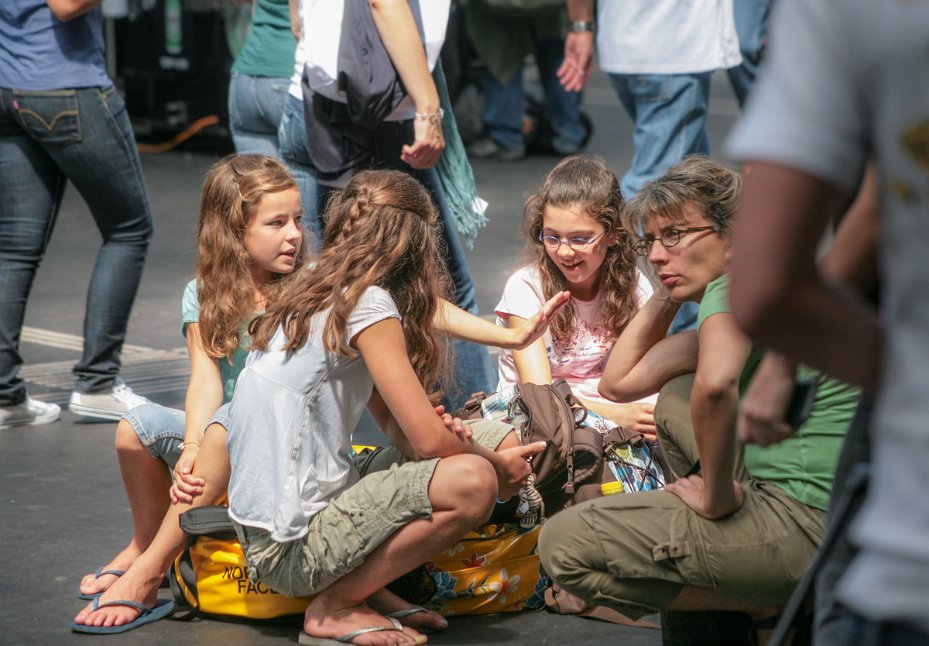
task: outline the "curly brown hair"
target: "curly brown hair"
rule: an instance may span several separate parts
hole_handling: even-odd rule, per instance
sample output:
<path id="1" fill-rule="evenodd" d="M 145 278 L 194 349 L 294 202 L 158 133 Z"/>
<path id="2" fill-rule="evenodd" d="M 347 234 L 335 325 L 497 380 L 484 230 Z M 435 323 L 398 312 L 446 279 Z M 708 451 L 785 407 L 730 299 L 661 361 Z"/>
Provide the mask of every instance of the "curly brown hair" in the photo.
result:
<path id="1" fill-rule="evenodd" d="M 254 316 L 256 288 L 268 299 L 279 289 L 283 278 L 298 272 L 306 257 L 306 233 L 296 258 L 294 271 L 288 274 L 275 274 L 267 285 L 256 285 L 252 279 L 251 261 L 244 244 L 245 232 L 257 213 L 260 201 L 267 194 L 297 188 L 295 181 L 285 166 L 278 161 L 264 155 L 231 155 L 215 163 L 205 178 L 202 191 L 197 233 L 198 251 L 196 270 L 200 309 L 198 324 L 203 345 L 209 356 L 230 358 L 238 348 L 242 326 Z"/>
<path id="2" fill-rule="evenodd" d="M 252 322 L 253 348 L 265 349 L 278 328 L 283 328 L 287 339 L 284 349 L 293 354 L 307 343 L 312 316 L 331 307 L 322 335 L 324 346 L 328 351 L 350 356 L 358 356 L 346 337 L 347 320 L 365 291 L 369 286 L 379 286 L 390 294 L 400 313 L 410 362 L 427 393 L 433 393 L 440 384 L 440 366 L 447 346 L 433 332 L 433 320 L 440 298 L 447 298 L 450 281 L 443 262 L 444 251 L 438 231 L 438 213 L 428 193 L 417 180 L 402 172 L 389 170 L 374 170 L 357 173 L 342 190 L 334 194 L 326 209 L 324 238 L 327 242 L 312 271 L 304 272 L 286 287 L 266 313 Z"/>
<path id="3" fill-rule="evenodd" d="M 543 228 L 544 212 L 549 205 L 561 208 L 579 207 L 603 226 L 607 237 L 612 239 L 601 268 L 598 290 L 602 295 L 603 328 L 611 338 L 615 338 L 636 312 L 635 296 L 637 285 L 635 258 L 628 233 L 621 225 L 620 217 L 623 202 L 617 177 L 599 156 L 577 155 L 565 158 L 548 174 L 539 190 L 526 201 L 523 214 L 524 226 L 530 256 L 539 273 L 544 299 L 551 298 L 555 293 L 568 289 L 568 282 L 548 254 L 543 244 L 538 238 Z M 561 309 L 550 325 L 551 334 L 560 343 L 566 343 L 575 332 L 577 313 L 574 305 Z"/>

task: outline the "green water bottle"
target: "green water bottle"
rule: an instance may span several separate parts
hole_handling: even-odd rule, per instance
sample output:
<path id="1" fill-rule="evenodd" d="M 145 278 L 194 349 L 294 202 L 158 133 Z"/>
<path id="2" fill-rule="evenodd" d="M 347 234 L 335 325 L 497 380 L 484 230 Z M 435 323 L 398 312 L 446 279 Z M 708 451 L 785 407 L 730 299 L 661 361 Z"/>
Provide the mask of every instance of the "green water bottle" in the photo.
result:
<path id="1" fill-rule="evenodd" d="M 182 0 L 165 0 L 165 50 L 168 55 L 179 55 L 183 49 L 183 13 Z"/>

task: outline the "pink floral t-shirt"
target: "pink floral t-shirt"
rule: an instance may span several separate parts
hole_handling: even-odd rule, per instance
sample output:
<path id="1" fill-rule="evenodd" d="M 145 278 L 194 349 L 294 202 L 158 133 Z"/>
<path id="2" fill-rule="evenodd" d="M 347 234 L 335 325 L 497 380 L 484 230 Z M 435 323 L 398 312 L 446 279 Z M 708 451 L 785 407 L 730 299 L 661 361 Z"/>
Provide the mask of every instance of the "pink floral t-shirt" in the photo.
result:
<path id="1" fill-rule="evenodd" d="M 564 344 L 555 342 L 548 331 L 543 337 L 550 363 L 553 378 L 564 377 L 576 395 L 594 400 L 607 401 L 599 395 L 598 387 L 613 341 L 602 326 L 602 294 L 591 301 L 571 300 L 577 311 L 577 324 L 574 335 Z M 545 302 L 538 273 L 534 265 L 518 269 L 507 281 L 503 294 L 495 309 L 497 316 L 497 324 L 505 327 L 507 317 L 512 314 L 526 319 L 534 316 Z M 501 349 L 499 353 L 499 387 L 515 384 L 519 380 L 511 351 Z M 647 278 L 636 268 L 637 284 L 635 298 L 636 308 L 642 307 L 651 296 L 653 290 Z"/>

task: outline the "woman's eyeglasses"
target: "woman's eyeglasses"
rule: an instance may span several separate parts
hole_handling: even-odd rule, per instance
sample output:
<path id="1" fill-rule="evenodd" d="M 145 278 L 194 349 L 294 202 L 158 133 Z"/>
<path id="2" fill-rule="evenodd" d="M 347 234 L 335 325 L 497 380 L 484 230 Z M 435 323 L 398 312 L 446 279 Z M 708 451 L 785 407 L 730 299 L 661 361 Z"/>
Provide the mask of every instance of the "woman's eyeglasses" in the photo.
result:
<path id="1" fill-rule="evenodd" d="M 658 239 L 664 248 L 670 249 L 674 247 L 680 243 L 682 237 L 688 233 L 711 230 L 715 232 L 715 227 L 711 226 L 702 226 L 683 229 L 668 229 L 662 232 Z M 652 236 L 646 236 L 636 241 L 633 245 L 634 251 L 641 256 L 648 256 L 652 245 L 656 238 Z"/>

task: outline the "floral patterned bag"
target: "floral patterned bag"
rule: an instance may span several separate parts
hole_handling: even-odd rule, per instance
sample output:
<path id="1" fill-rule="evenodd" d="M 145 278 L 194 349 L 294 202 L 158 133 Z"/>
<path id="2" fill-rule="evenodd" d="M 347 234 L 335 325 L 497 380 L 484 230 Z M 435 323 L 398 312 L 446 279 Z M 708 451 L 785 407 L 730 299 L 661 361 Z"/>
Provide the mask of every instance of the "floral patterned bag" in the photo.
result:
<path id="1" fill-rule="evenodd" d="M 541 525 L 527 530 L 514 523 L 484 525 L 470 532 L 448 550 L 442 552 L 426 563 L 420 571 L 422 590 L 419 603 L 444 615 L 478 615 L 543 609 L 544 605 L 544 592 L 550 582 L 541 570 L 538 552 L 538 540 Z"/>

